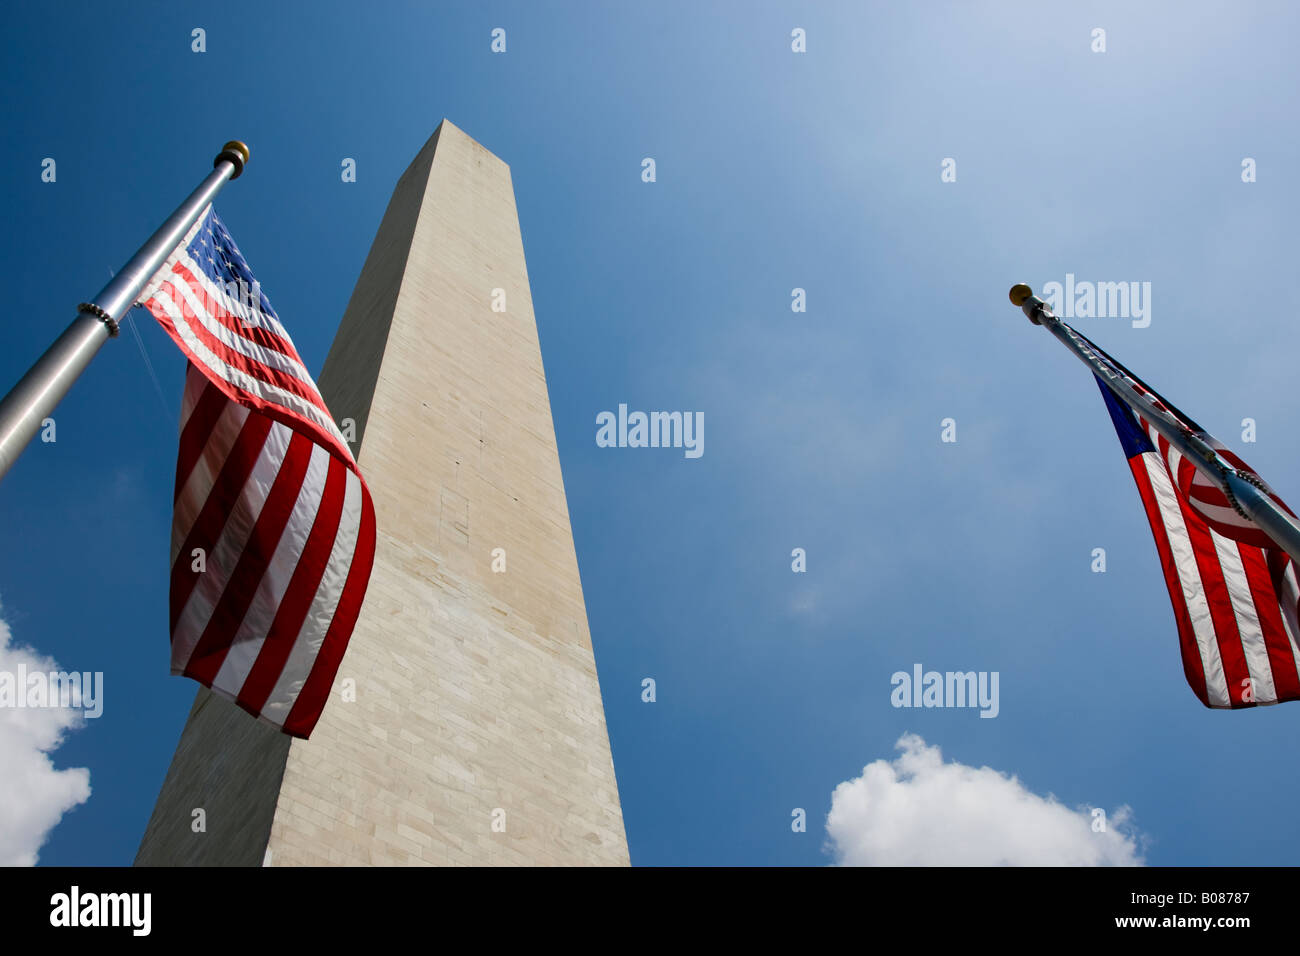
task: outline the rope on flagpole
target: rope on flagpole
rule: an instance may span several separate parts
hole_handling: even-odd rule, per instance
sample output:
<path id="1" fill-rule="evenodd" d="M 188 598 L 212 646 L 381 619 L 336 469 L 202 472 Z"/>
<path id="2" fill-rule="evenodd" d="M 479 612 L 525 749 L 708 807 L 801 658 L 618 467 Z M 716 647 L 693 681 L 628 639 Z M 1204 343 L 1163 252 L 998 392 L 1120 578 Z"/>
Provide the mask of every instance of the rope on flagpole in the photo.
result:
<path id="1" fill-rule="evenodd" d="M 116 319 L 106 311 L 94 303 L 83 302 L 78 304 L 77 308 L 79 313 L 84 312 L 89 313 L 101 319 L 107 327 L 108 331 L 110 337 L 117 337 L 120 332 L 120 326 Z"/>

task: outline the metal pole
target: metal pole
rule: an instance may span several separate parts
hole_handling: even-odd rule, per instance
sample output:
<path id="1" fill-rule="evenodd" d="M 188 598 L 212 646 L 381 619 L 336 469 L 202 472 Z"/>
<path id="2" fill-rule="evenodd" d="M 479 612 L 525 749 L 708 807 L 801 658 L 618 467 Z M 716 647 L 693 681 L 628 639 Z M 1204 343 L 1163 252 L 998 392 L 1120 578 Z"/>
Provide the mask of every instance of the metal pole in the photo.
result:
<path id="1" fill-rule="evenodd" d="M 145 286 L 225 183 L 240 176 L 249 157 L 248 147 L 240 141 L 227 142 L 214 161 L 214 169 L 193 192 L 91 301 L 79 304 L 76 318 L 0 402 L 0 480 L 4 476 L 104 343 L 118 334 L 119 323 Z"/>
<path id="2" fill-rule="evenodd" d="M 1010 290 L 1010 299 L 1034 324 L 1044 326 L 1074 354 L 1094 371 L 1118 398 L 1146 420 L 1175 448 L 1214 482 L 1231 502 L 1292 557 L 1300 568 L 1300 525 L 1262 489 L 1257 487 L 1221 456 L 1198 434 L 1185 430 L 1163 413 L 1148 396 L 1136 390 L 1037 297 L 1028 285 L 1018 284 Z"/>

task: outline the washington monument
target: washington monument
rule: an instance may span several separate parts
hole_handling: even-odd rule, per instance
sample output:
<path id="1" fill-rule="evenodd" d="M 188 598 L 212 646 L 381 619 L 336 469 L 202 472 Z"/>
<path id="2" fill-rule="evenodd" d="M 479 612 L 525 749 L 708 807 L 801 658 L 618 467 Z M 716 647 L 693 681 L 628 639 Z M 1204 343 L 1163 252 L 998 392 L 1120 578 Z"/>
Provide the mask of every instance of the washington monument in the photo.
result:
<path id="1" fill-rule="evenodd" d="M 350 441 L 375 502 L 379 543 L 367 595 L 325 712 L 309 741 L 289 738 L 205 689 L 199 690 L 137 854 L 136 865 L 621 865 L 629 858 L 558 455 L 509 166 L 444 119 L 398 181 L 319 378 L 321 392 Z"/>

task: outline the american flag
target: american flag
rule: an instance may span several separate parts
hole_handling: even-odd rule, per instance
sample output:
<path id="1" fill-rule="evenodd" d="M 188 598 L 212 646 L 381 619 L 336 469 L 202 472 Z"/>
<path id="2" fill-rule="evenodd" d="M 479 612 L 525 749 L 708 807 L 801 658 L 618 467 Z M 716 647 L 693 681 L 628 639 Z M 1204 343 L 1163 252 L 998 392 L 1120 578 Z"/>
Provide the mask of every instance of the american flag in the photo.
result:
<path id="1" fill-rule="evenodd" d="M 1137 414 L 1098 376 L 1097 381 L 1139 491 L 1155 541 L 1175 616 L 1186 680 L 1203 704 L 1212 708 L 1240 708 L 1300 699 L 1300 585 L 1290 556 L 1238 510 L 1214 481 L 1181 455 L 1144 415 Z M 1102 358 L 1114 376 L 1132 386 L 1149 404 L 1149 414 L 1205 442 L 1242 474 L 1285 506 L 1242 461 L 1084 337 L 1069 330 Z"/>
<path id="2" fill-rule="evenodd" d="M 346 442 L 280 321 L 219 217 L 209 205 L 139 298 L 190 360 L 182 403 L 171 542 L 170 624 L 172 673 L 190 677 L 292 736 L 307 738 L 322 713 L 366 591 L 375 552 L 375 517 L 371 497 Z"/>

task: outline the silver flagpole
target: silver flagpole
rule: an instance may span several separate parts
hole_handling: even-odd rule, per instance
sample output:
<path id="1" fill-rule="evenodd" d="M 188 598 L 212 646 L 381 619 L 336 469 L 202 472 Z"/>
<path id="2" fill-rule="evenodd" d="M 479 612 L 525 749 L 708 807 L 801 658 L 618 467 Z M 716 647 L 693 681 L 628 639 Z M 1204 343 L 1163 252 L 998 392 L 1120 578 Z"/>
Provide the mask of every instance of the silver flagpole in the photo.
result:
<path id="1" fill-rule="evenodd" d="M 249 148 L 240 141 L 227 142 L 214 161 L 214 169 L 115 276 L 91 301 L 79 304 L 76 318 L 0 402 L 0 480 L 4 476 L 104 343 L 118 334 L 119 323 L 146 285 L 205 208 L 227 181 L 238 178 L 249 158 Z"/>
<path id="2" fill-rule="evenodd" d="M 1018 283 L 1009 291 L 1010 300 L 1035 324 L 1045 327 L 1074 354 L 1094 371 L 1118 398 L 1155 427 L 1157 431 L 1216 484 L 1239 513 L 1251 520 L 1290 555 L 1300 568 L 1300 525 L 1247 476 L 1222 457 L 1199 435 L 1182 427 L 1158 408 L 1150 398 L 1130 385 L 1069 326 L 1053 313 L 1028 285 Z"/>

